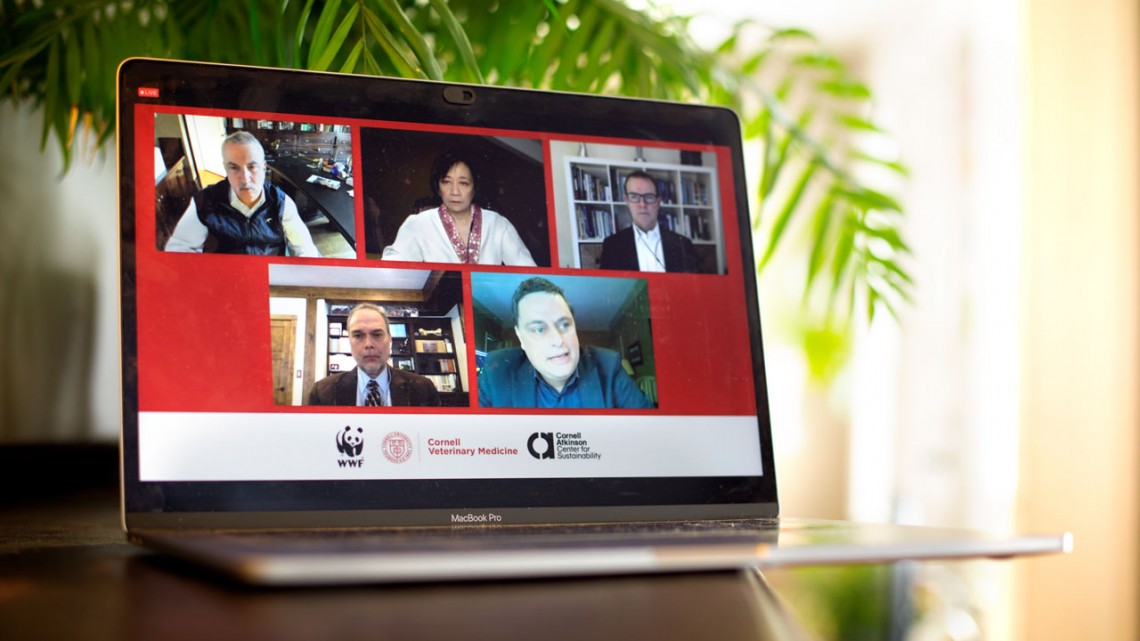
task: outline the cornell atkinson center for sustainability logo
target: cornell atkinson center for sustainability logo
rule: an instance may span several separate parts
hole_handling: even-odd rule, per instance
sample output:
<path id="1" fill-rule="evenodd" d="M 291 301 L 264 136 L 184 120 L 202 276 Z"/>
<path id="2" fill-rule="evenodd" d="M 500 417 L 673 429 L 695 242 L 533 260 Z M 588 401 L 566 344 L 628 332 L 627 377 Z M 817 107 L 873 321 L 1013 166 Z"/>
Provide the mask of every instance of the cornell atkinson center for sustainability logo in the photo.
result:
<path id="1" fill-rule="evenodd" d="M 531 435 L 527 442 L 527 449 L 534 459 L 581 460 L 598 460 L 602 457 L 600 453 L 593 451 L 581 432 L 570 433 L 554 432 L 536 432 Z"/>

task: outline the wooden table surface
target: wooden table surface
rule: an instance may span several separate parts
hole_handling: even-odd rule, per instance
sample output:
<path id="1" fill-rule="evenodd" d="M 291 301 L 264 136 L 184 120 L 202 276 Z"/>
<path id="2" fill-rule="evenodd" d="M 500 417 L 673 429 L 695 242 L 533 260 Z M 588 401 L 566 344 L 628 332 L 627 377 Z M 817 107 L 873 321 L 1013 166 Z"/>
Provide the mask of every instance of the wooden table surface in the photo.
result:
<path id="1" fill-rule="evenodd" d="M 141 639 L 152 640 L 181 639 L 322 639 L 541 639 L 762 639 L 797 638 L 798 628 L 788 620 L 761 577 L 746 572 L 556 580 L 305 589 L 258 589 L 236 586 L 128 543 L 119 527 L 117 489 L 104 485 L 88 489 L 59 487 L 25 497 L 9 488 L 0 508 L 0 639 Z"/>

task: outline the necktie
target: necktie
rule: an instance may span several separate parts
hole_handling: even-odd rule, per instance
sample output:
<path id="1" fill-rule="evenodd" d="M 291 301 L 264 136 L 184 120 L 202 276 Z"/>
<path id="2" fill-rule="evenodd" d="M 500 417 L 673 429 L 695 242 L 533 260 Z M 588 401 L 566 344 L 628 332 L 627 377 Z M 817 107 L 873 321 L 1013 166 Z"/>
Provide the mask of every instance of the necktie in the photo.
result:
<path id="1" fill-rule="evenodd" d="M 374 380 L 369 380 L 366 389 L 367 390 L 365 402 L 365 406 L 382 406 L 383 402 L 380 393 L 377 382 Z"/>

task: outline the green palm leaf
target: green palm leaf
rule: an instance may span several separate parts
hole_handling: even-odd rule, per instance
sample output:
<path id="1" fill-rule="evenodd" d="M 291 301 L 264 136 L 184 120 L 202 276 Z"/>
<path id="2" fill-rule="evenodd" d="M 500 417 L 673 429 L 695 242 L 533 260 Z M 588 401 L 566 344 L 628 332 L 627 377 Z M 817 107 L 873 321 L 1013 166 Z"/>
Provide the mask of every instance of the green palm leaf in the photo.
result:
<path id="1" fill-rule="evenodd" d="M 753 21 L 740 22 L 719 46 L 708 52 L 688 40 L 688 18 L 634 10 L 619 0 L 326 0 L 250 0 L 243 4 L 212 0 L 56 1 L 0 0 L 0 21 L 8 26 L 0 35 L 0 93 L 15 100 L 30 99 L 44 108 L 43 146 L 54 137 L 69 164 L 76 146 L 78 123 L 89 123 L 98 146 L 113 135 L 115 66 L 125 57 L 145 55 L 224 62 L 269 64 L 314 69 L 593 92 L 723 104 L 740 112 L 747 137 L 761 142 L 757 213 L 754 228 L 767 231 L 757 268 L 762 271 L 782 252 L 803 251 L 805 314 L 824 317 L 813 325 L 833 327 L 833 313 L 851 319 L 856 297 L 867 305 L 866 319 L 881 305 L 894 315 L 900 302 L 908 301 L 914 284 L 902 261 L 911 251 L 900 230 L 903 205 L 886 191 L 857 178 L 859 167 L 874 167 L 900 179 L 908 174 L 904 164 L 862 146 L 862 137 L 887 135 L 873 117 L 870 88 L 849 73 L 842 61 L 824 49 L 812 34 L 800 29 L 765 30 Z M 816 309 L 810 301 L 826 301 L 824 309 Z"/>

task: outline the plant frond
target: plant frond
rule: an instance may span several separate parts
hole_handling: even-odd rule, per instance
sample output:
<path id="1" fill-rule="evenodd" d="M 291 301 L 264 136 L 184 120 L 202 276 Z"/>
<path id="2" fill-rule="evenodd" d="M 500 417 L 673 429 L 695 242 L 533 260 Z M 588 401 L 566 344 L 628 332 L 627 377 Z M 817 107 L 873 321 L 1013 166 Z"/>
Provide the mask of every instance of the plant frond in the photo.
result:
<path id="1" fill-rule="evenodd" d="M 103 145 L 114 136 L 116 66 L 125 58 L 141 55 L 482 83 L 710 103 L 729 107 L 740 113 L 746 138 L 761 142 L 754 226 L 764 250 L 756 266 L 761 270 L 789 246 L 799 246 L 804 255 L 805 299 L 827 302 L 817 325 L 833 327 L 860 302 L 861 318 L 873 319 L 879 305 L 896 317 L 899 305 L 909 301 L 915 284 L 905 265 L 911 250 L 901 230 L 903 204 L 885 187 L 862 178 L 872 172 L 900 181 L 909 175 L 905 163 L 864 143 L 889 135 L 874 118 L 871 89 L 857 78 L 809 32 L 797 28 L 772 29 L 753 21 L 739 21 L 720 45 L 706 51 L 689 40 L 689 17 L 633 9 L 620 0 L 255 0 L 242 3 L 195 0 L 25 2 L 0 0 L 0 95 L 15 100 L 30 100 L 45 110 L 41 145 L 58 144 L 68 166 L 77 145 Z"/>

